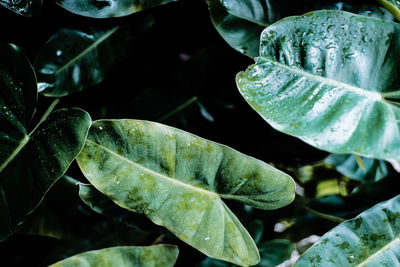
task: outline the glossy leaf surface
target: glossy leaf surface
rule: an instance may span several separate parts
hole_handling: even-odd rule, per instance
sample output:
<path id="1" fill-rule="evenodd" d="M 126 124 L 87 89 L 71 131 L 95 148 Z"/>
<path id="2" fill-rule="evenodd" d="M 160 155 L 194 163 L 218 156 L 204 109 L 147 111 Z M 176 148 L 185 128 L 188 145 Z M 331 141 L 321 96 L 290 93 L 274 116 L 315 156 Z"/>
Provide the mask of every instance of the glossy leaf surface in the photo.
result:
<path id="1" fill-rule="evenodd" d="M 144 214 L 157 224 L 164 226 L 181 239 L 209 256 L 242 265 L 256 264 L 259 260 L 257 248 L 247 231 L 220 198 L 232 199 L 261 209 L 275 209 L 291 203 L 294 196 L 294 182 L 289 176 L 260 161 L 242 154 L 225 146 L 201 138 L 171 127 L 146 121 L 128 120 L 118 120 L 116 121 L 96 121 L 91 129 L 85 147 L 77 158 L 80 168 L 91 183 L 120 206 L 129 210 Z"/>
<path id="2" fill-rule="evenodd" d="M 51 267 L 68 267 L 72 266 L 76 267 L 99 266 L 116 266 L 125 267 L 138 266 L 148 267 L 159 266 L 172 267 L 176 262 L 178 255 L 178 249 L 176 246 L 168 245 L 157 245 L 153 246 L 143 247 L 125 246 L 115 247 L 98 250 L 90 251 L 76 255 L 51 265 Z"/>
<path id="3" fill-rule="evenodd" d="M 106 18 L 126 16 L 143 10 L 176 1 L 177 0 L 112 0 L 102 1 L 94 0 L 96 1 L 76 0 L 55 0 L 55 2 L 67 10 L 73 13 L 84 16 L 96 18 Z"/>
<path id="4" fill-rule="evenodd" d="M 322 236 L 320 240 L 313 246 L 296 262 L 295 266 L 372 266 L 398 266 L 400 255 L 400 195 L 387 201 L 380 203 L 364 212 L 355 218 L 341 224 Z"/>
<path id="5" fill-rule="evenodd" d="M 0 0 L 0 4 L 9 9 L 20 15 L 28 17 L 30 17 L 36 14 L 41 10 L 43 2 L 42 0 L 17 0 L 19 1 L 13 0 Z"/>
<path id="6" fill-rule="evenodd" d="M 256 63 L 237 75 L 237 84 L 244 98 L 271 126 L 280 131 L 297 137 L 309 144 L 320 149 L 335 153 L 352 153 L 380 159 L 400 159 L 400 133 L 398 125 L 400 110 L 398 103 L 388 100 L 384 97 L 396 94 L 400 86 L 400 80 L 398 74 L 400 70 L 400 24 L 339 11 L 318 11 L 297 17 L 289 17 L 268 27 L 262 34 L 260 56 L 256 59 Z"/>
<path id="7" fill-rule="evenodd" d="M 40 203 L 46 193 L 56 180 L 63 175 L 71 163 L 83 147 L 91 121 L 89 115 L 83 110 L 73 108 L 71 109 L 62 109 L 54 112 L 31 134 L 27 138 L 27 142 L 19 150 L 15 150 L 16 155 L 5 167 L 0 173 L 0 212 L 2 215 L 0 221 L 0 240 L 11 234 L 17 224 Z"/>
<path id="8" fill-rule="evenodd" d="M 153 22 L 152 18 L 146 17 L 135 30 L 127 30 L 116 27 L 105 30 L 91 30 L 86 32 L 70 29 L 61 29 L 48 40 L 45 46 L 41 48 L 35 60 L 34 65 L 38 75 L 38 91 L 47 96 L 54 97 L 59 97 L 67 95 L 74 92 L 81 91 L 86 88 L 101 82 L 110 71 L 114 67 L 124 59 L 131 50 L 133 45 L 136 40 L 141 39 L 145 31 L 150 27 Z"/>
<path id="9" fill-rule="evenodd" d="M 360 167 L 356 160 L 355 156 L 351 154 L 332 154 L 326 158 L 325 162 L 334 166 L 337 171 L 346 176 L 352 179 L 357 180 L 361 182 L 375 182 L 380 180 L 388 176 L 391 167 L 389 163 L 382 160 L 378 160 L 370 158 L 362 157 L 362 160 L 364 164 L 364 170 Z"/>

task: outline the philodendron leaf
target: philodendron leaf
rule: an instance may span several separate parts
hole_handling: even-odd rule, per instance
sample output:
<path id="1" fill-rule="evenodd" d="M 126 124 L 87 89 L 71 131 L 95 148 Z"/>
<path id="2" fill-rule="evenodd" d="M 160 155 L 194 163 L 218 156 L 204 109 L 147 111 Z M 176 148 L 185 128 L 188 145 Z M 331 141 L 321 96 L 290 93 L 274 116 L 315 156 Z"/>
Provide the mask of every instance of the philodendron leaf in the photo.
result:
<path id="1" fill-rule="evenodd" d="M 323 161 L 329 164 L 333 165 L 335 169 L 343 175 L 355 180 L 365 183 L 372 182 L 376 182 L 388 176 L 390 168 L 390 163 L 386 162 L 386 161 L 363 157 L 362 158 L 364 165 L 364 170 L 360 167 L 356 160 L 355 156 L 351 154 L 332 154 Z"/>
<path id="2" fill-rule="evenodd" d="M 122 246 L 90 251 L 79 254 L 58 262 L 49 266 L 50 267 L 67 267 L 71 266 L 78 267 L 99 266 L 97 267 L 108 266 L 131 267 L 133 266 L 148 267 L 160 266 L 171 267 L 176 263 L 179 251 L 177 247 L 172 245 L 156 245 L 145 247 L 135 246 Z"/>
<path id="3" fill-rule="evenodd" d="M 380 159 L 400 159 L 400 134 L 398 123 L 400 116 L 399 103 L 388 100 L 384 97 L 395 97 L 400 87 L 400 24 L 340 11 L 316 11 L 297 17 L 290 17 L 274 24 L 264 30 L 261 39 L 260 57 L 256 58 L 256 63 L 237 75 L 237 84 L 241 93 L 248 103 L 274 128 L 285 133 L 298 137 L 307 143 L 320 149 L 335 153 L 352 153 Z"/>
<path id="4" fill-rule="evenodd" d="M 373 5 L 362 5 L 348 1 L 347 2 L 331 3 L 328 1 L 308 0 L 295 2 L 291 0 L 207 0 L 212 21 L 217 30 L 228 44 L 238 51 L 250 57 L 254 57 L 258 55 L 260 42 L 259 41 L 261 32 L 269 25 L 287 16 L 298 15 L 307 12 L 320 9 L 339 10 L 349 11 L 355 13 L 364 14 L 370 16 L 388 19 L 393 19 L 388 12 Z"/>
<path id="5" fill-rule="evenodd" d="M 28 17 L 30 17 L 36 14 L 41 10 L 43 2 L 42 0 L 17 0 L 19 1 L 13 0 L 0 0 L 0 4 L 9 9 L 20 15 Z"/>
<path id="6" fill-rule="evenodd" d="M 146 9 L 173 2 L 178 0 L 114 0 L 98 1 L 76 0 L 55 0 L 56 3 L 67 10 L 73 13 L 84 16 L 95 18 L 106 18 L 126 16 Z"/>
<path id="7" fill-rule="evenodd" d="M 387 201 L 380 203 L 364 212 L 355 218 L 341 224 L 322 236 L 320 240 L 314 245 L 296 262 L 295 266 L 366 266 L 398 266 L 400 262 L 400 195 Z"/>
<path id="8" fill-rule="evenodd" d="M 38 78 L 38 91 L 46 96 L 55 97 L 59 97 L 67 95 L 74 92 L 81 91 L 86 88 L 101 82 L 114 66 L 123 60 L 132 49 L 132 45 L 138 40 L 142 38 L 145 32 L 153 24 L 153 19 L 149 17 L 145 17 L 136 29 L 131 30 L 121 29 L 118 27 L 111 28 L 107 30 L 93 30 L 85 32 L 71 29 L 61 29 L 53 35 L 39 52 L 34 62 L 34 66 L 37 72 Z"/>
<path id="9" fill-rule="evenodd" d="M 232 199 L 262 209 L 275 209 L 290 203 L 294 197 L 294 183 L 290 176 L 260 161 L 242 154 L 230 148 L 201 138 L 177 129 L 153 122 L 134 120 L 105 120 L 95 122 L 91 128 L 84 148 L 77 158 L 78 164 L 87 178 L 97 189 L 110 198 L 117 204 L 125 209 L 144 214 L 158 225 L 164 226 L 184 241 L 211 257 L 228 261 L 241 265 L 251 265 L 259 262 L 259 254 L 251 237 L 235 216 L 220 198 Z"/>

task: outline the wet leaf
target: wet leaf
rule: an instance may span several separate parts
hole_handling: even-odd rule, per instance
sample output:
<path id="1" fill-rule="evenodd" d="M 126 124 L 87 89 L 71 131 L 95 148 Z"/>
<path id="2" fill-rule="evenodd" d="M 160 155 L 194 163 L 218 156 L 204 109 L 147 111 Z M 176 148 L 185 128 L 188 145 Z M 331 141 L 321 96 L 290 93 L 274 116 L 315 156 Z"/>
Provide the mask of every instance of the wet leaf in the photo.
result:
<path id="1" fill-rule="evenodd" d="M 400 159 L 400 133 L 398 125 L 400 110 L 398 103 L 386 99 L 400 87 L 399 70 L 400 24 L 339 11 L 316 11 L 303 16 L 287 18 L 265 29 L 261 37 L 261 46 L 260 57 L 256 58 L 256 63 L 237 75 L 237 84 L 244 98 L 271 126 L 280 131 L 299 138 L 317 148 L 335 153 L 351 153 L 379 159 Z"/>
<path id="2" fill-rule="evenodd" d="M 105 78 L 108 73 L 130 53 L 133 44 L 142 38 L 147 29 L 152 25 L 153 21 L 149 16 L 139 22 L 139 26 L 132 30 L 123 29 L 117 26 L 106 30 L 98 30 L 82 31 L 70 29 L 61 29 L 53 35 L 41 49 L 38 54 L 35 60 L 34 65 L 38 75 L 38 91 L 46 96 L 55 97 L 61 97 L 84 89 L 99 83 Z"/>
<path id="3" fill-rule="evenodd" d="M 225 146 L 206 140 L 180 130 L 156 123 L 133 120 L 96 121 L 89 133 L 85 147 L 77 158 L 80 168 L 91 183 L 100 191 L 120 206 L 132 211 L 144 214 L 157 224 L 164 226 L 181 239 L 209 256 L 242 265 L 256 264 L 259 260 L 257 248 L 247 231 L 220 198 L 232 199 L 261 209 L 275 209 L 291 203 L 294 196 L 294 182 L 289 176 L 260 161 L 242 154 Z"/>
<path id="4" fill-rule="evenodd" d="M 400 195 L 387 201 L 380 203 L 364 212 L 355 218 L 341 224 L 322 236 L 320 240 L 314 245 L 296 262 L 295 266 L 363 266 L 398 266 L 400 253 L 399 246 L 400 242 Z"/>
<path id="5" fill-rule="evenodd" d="M 141 266 L 146 267 L 159 266 L 172 267 L 176 262 L 178 255 L 178 249 L 176 246 L 168 245 L 157 245 L 153 246 L 143 247 L 135 246 L 122 246 L 90 251 L 76 255 L 51 265 L 49 267 L 60 267 L 73 266 L 77 267 L 96 266 L 119 266 L 123 267 L 134 266 Z"/>
<path id="6" fill-rule="evenodd" d="M 19 1 L 13 0 L 0 0 L 0 4 L 9 9 L 20 15 L 28 17 L 33 17 L 31 16 L 35 15 L 41 10 L 43 2 L 42 0 L 17 0 Z"/>
<path id="7" fill-rule="evenodd" d="M 83 16 L 95 18 L 108 18 L 126 16 L 147 9 L 173 2 L 178 0 L 96 0 L 92 1 L 82 0 L 55 0 L 56 3 L 70 12 Z"/>

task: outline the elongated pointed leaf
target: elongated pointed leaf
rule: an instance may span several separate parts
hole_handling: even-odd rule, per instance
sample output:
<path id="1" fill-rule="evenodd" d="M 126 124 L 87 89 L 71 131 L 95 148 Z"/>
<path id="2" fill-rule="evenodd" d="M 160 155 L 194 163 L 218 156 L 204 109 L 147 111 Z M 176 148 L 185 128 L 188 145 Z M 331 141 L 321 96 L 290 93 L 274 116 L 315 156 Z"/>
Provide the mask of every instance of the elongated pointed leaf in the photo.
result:
<path id="1" fill-rule="evenodd" d="M 43 2 L 42 0 L 17 0 L 19 1 L 13 0 L 0 0 L 0 4 L 9 9 L 20 15 L 28 17 L 30 17 L 36 14 L 41 10 Z"/>
<path id="2" fill-rule="evenodd" d="M 393 19 L 388 12 L 373 5 L 362 5 L 349 1 L 345 2 L 333 3 L 329 1 L 307 0 L 303 1 L 281 0 L 207 0 L 209 7 L 212 21 L 217 30 L 228 44 L 238 51 L 250 57 L 254 57 L 258 55 L 260 42 L 259 41 L 260 36 L 265 27 L 287 16 L 299 15 L 311 11 L 320 9 L 339 10 L 349 11 L 355 13 L 364 14 L 370 16 L 388 19 Z"/>
<path id="3" fill-rule="evenodd" d="M 147 29 L 152 25 L 153 21 L 150 17 L 145 17 L 145 19 L 141 20 L 138 27 L 134 30 L 121 29 L 118 27 L 111 28 L 107 30 L 93 30 L 85 32 L 71 29 L 61 29 L 50 38 L 45 45 L 39 52 L 34 62 L 34 66 L 38 74 L 39 88 L 37 90 L 46 96 L 55 97 L 59 97 L 67 95 L 74 92 L 81 91 L 86 88 L 101 82 L 110 71 L 114 67 L 124 59 L 130 52 L 135 41 L 140 40 Z"/>
<path id="4" fill-rule="evenodd" d="M 220 197 L 239 201 L 259 208 L 268 209 L 278 208 L 290 203 L 294 196 L 294 183 L 289 176 L 260 161 L 242 154 L 227 147 L 198 137 L 174 128 L 151 122 L 132 120 L 121 120 L 117 121 L 96 121 L 91 129 L 85 147 L 77 158 L 79 166 L 87 178 L 96 188 L 122 207 L 135 212 L 143 213 L 155 223 L 164 226 L 181 239 L 209 256 L 242 265 L 256 264 L 259 260 L 258 251 L 249 234 L 234 215 L 222 201 Z"/>
<path id="5" fill-rule="evenodd" d="M 0 173 L 0 212 L 2 216 L 0 218 L 0 240 L 11 234 L 17 224 L 40 203 L 46 193 L 56 180 L 63 175 L 71 163 L 83 147 L 91 121 L 89 115 L 85 112 L 79 109 L 74 108 L 72 109 L 64 109 L 53 112 L 39 127 L 35 132 L 27 137 L 27 141 L 24 146 L 15 151 L 16 155 L 4 168 Z"/>
<path id="6" fill-rule="evenodd" d="M 148 267 L 159 266 L 172 267 L 176 262 L 178 255 L 178 249 L 176 246 L 168 245 L 156 245 L 154 246 L 143 247 L 133 246 L 125 246 L 115 247 L 98 250 L 90 251 L 76 255 L 51 265 L 49 267 L 65 267 L 70 266 L 79 267 L 96 266 L 100 267 L 105 266 L 117 266 L 124 267 L 139 266 Z"/>
<path id="7" fill-rule="evenodd" d="M 313 246 L 296 262 L 295 266 L 361 266 L 398 266 L 400 262 L 400 195 L 387 201 L 380 203 L 364 212 L 355 218 L 341 224 L 322 236 L 320 240 Z"/>
<path id="8" fill-rule="evenodd" d="M 370 158 L 362 157 L 362 160 L 364 164 L 364 169 L 361 168 L 357 162 L 355 156 L 351 154 L 332 154 L 326 158 L 325 162 L 334 166 L 337 171 L 346 176 L 352 179 L 357 180 L 364 183 L 371 182 L 375 182 L 381 180 L 389 175 L 390 168 L 390 164 L 387 162 L 382 160 L 378 160 Z"/>
<path id="9" fill-rule="evenodd" d="M 112 0 L 98 1 L 76 0 L 55 0 L 55 2 L 67 10 L 73 13 L 84 16 L 96 18 L 106 18 L 126 16 L 143 10 L 176 1 L 178 0 Z"/>
<path id="10" fill-rule="evenodd" d="M 400 109 L 398 104 L 383 98 L 400 88 L 399 72 L 400 68 L 400 24 L 339 11 L 317 11 L 298 17 L 287 18 L 265 29 L 262 35 L 260 57 L 256 58 L 256 63 L 237 75 L 237 84 L 246 101 L 275 129 L 297 137 L 309 144 L 323 150 L 336 153 L 352 153 L 380 159 L 400 159 L 400 134 L 398 123 L 400 116 Z"/>

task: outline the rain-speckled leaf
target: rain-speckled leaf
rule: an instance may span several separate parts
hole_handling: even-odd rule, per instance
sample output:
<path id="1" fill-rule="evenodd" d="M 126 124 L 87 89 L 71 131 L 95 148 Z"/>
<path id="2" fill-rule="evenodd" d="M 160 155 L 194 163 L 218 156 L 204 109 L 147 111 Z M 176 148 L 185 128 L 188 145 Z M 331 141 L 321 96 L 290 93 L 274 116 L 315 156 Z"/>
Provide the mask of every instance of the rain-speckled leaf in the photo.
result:
<path id="1" fill-rule="evenodd" d="M 41 10 L 43 2 L 42 0 L 0 0 L 0 4 L 9 9 L 20 15 L 28 17 L 35 15 Z"/>
<path id="2" fill-rule="evenodd" d="M 55 0 L 55 2 L 67 10 L 73 13 L 84 16 L 96 18 L 106 18 L 126 16 L 143 10 L 176 1 L 178 0 L 95 0 L 91 1 L 83 0 Z"/>
<path id="3" fill-rule="evenodd" d="M 315 11 L 302 16 L 286 18 L 265 29 L 261 37 L 260 57 L 255 58 L 256 63 L 237 75 L 237 84 L 244 98 L 269 124 L 279 131 L 298 137 L 307 143 L 320 149 L 335 153 L 353 153 L 369 157 L 383 159 L 400 159 L 400 133 L 399 129 L 400 107 L 398 103 L 387 99 L 398 96 L 400 84 L 400 24 L 341 11 Z"/>
<path id="4" fill-rule="evenodd" d="M 332 154 L 325 159 L 326 163 L 333 165 L 335 169 L 343 175 L 355 180 L 362 182 L 376 182 L 388 176 L 389 172 L 391 168 L 389 163 L 385 161 L 370 158 L 362 157 L 362 160 L 364 164 L 364 169 L 360 167 L 356 160 L 355 156 L 351 154 Z"/>
<path id="5" fill-rule="evenodd" d="M 265 163 L 242 154 L 230 148 L 201 138 L 177 129 L 153 122 L 133 120 L 96 121 L 91 128 L 85 147 L 77 158 L 78 164 L 88 180 L 99 190 L 120 206 L 129 210 L 144 214 L 157 224 L 164 226 L 184 241 L 209 256 L 242 265 L 256 264 L 259 260 L 259 254 L 251 237 L 235 216 L 220 198 L 232 199 L 261 209 L 274 209 L 289 204 L 294 198 L 294 183 L 291 177 Z"/>
<path id="6" fill-rule="evenodd" d="M 396 0 L 377 0 L 377 2 L 381 4 L 384 7 L 398 20 L 400 20 L 400 1 Z"/>
<path id="7" fill-rule="evenodd" d="M 74 92 L 81 91 L 86 88 L 99 83 L 104 79 L 106 75 L 132 51 L 132 45 L 143 37 L 144 33 L 153 24 L 153 19 L 149 17 L 145 17 L 145 19 L 141 20 L 136 29 L 131 30 L 123 29 L 116 27 L 105 30 L 99 30 L 81 31 L 70 29 L 61 29 L 53 35 L 39 52 L 34 62 L 34 66 L 37 72 L 38 78 L 38 91 L 46 96 L 55 97 L 59 97 L 67 95 Z"/>
<path id="8" fill-rule="evenodd" d="M 259 39 L 262 31 L 269 25 L 287 16 L 298 15 L 314 10 L 323 9 L 342 10 L 391 20 L 393 19 L 389 12 L 372 5 L 363 5 L 352 3 L 340 2 L 311 0 L 299 1 L 295 2 L 291 0 L 207 0 L 209 7 L 212 21 L 217 30 L 228 44 L 238 51 L 250 57 L 254 57 L 258 55 L 259 49 Z"/>
<path id="9" fill-rule="evenodd" d="M 153 246 L 144 247 L 134 246 L 122 246 L 90 251 L 79 254 L 58 262 L 49 266 L 50 267 L 83 267 L 96 266 L 100 267 L 105 266 L 132 267 L 132 266 L 149 267 L 159 266 L 168 267 L 172 267 L 176 262 L 179 252 L 177 247 L 172 245 L 155 245 Z"/>
<path id="10" fill-rule="evenodd" d="M 75 108 L 70 109 L 62 109 L 54 112 L 32 133 L 26 136 L 26 141 L 23 146 L 19 146 L 14 152 L 15 156 L 0 172 L 0 212 L 2 215 L 0 218 L 0 241 L 12 233 L 16 225 L 23 221 L 24 217 L 34 209 L 41 201 L 46 193 L 56 180 L 63 175 L 71 163 L 83 147 L 91 122 L 89 115 L 85 111 Z"/>
<path id="11" fill-rule="evenodd" d="M 400 266 L 400 195 L 387 201 L 380 203 L 364 212 L 355 218 L 345 222 L 336 227 L 321 237 L 321 239 L 301 256 L 295 265 L 296 267 L 307 266 L 365 266 L 369 267 L 380 266 Z"/>

